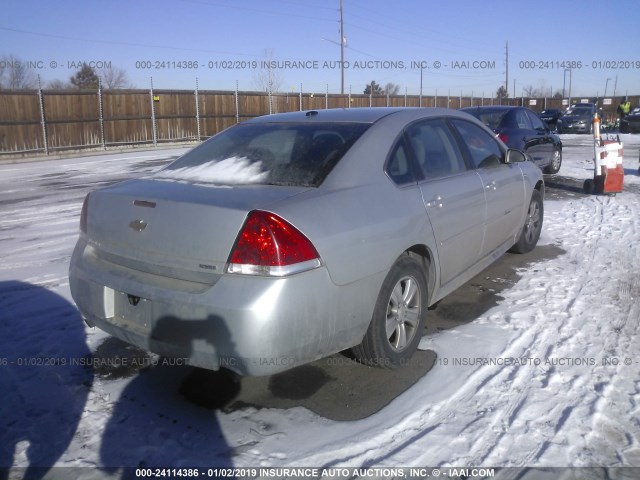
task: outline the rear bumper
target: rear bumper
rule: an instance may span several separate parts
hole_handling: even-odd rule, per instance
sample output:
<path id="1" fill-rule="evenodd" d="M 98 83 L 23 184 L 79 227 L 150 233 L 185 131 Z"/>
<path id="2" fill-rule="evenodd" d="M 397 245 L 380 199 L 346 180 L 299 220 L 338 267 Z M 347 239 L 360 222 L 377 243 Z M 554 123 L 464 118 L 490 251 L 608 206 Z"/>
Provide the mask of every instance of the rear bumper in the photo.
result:
<path id="1" fill-rule="evenodd" d="M 564 133 L 586 133 L 590 130 L 588 125 L 583 125 L 575 124 L 569 125 L 563 124 L 561 125 L 557 125 L 557 128 L 559 132 Z"/>
<path id="2" fill-rule="evenodd" d="M 80 239 L 72 257 L 69 274 L 71 293 L 81 313 L 89 323 L 126 342 L 155 353 L 184 359 L 188 364 L 214 370 L 224 367 L 243 375 L 267 375 L 276 373 L 348 348 L 359 343 L 366 332 L 383 276 L 377 276 L 345 286 L 335 286 L 325 267 L 284 278 L 271 278 L 240 275 L 222 275 L 213 286 L 169 279 L 110 264 L 93 256 L 85 240 Z"/>
<path id="3" fill-rule="evenodd" d="M 640 122 L 632 122 L 634 123 L 624 121 L 620 123 L 620 127 L 619 128 L 621 133 L 640 133 Z"/>

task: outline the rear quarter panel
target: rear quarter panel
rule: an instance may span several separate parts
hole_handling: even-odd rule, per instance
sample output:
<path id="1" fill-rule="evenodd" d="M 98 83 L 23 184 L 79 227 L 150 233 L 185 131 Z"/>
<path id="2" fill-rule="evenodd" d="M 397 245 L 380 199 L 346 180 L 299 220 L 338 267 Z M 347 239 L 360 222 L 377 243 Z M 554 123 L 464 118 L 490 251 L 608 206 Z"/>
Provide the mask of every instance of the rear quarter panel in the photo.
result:
<path id="1" fill-rule="evenodd" d="M 315 195 L 302 195 L 295 200 L 275 206 L 274 210 L 292 223 L 312 240 L 335 285 L 345 285 L 389 270 L 397 258 L 408 248 L 419 243 L 432 248 L 436 243 L 417 186 L 400 189 L 385 177 L 388 184 L 370 184 L 320 192 Z"/>

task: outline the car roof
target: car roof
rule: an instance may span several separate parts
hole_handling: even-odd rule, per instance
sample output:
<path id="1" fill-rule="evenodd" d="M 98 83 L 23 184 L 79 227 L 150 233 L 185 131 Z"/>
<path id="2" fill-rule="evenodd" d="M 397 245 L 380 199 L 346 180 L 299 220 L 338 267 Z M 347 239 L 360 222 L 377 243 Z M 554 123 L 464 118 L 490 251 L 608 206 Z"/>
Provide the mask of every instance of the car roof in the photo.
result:
<path id="1" fill-rule="evenodd" d="M 519 109 L 525 109 L 526 107 L 517 106 L 497 105 L 493 105 L 489 106 L 479 106 L 467 107 L 460 109 L 460 111 L 467 112 L 475 111 L 482 112 L 503 112 Z"/>
<path id="2" fill-rule="evenodd" d="M 358 107 L 351 108 L 322 109 L 282 113 L 262 116 L 251 119 L 242 123 L 278 123 L 301 122 L 337 122 L 374 123 L 381 119 L 392 115 L 410 120 L 422 118 L 445 116 L 466 116 L 466 114 L 460 114 L 458 110 L 443 108 L 394 107 Z"/>

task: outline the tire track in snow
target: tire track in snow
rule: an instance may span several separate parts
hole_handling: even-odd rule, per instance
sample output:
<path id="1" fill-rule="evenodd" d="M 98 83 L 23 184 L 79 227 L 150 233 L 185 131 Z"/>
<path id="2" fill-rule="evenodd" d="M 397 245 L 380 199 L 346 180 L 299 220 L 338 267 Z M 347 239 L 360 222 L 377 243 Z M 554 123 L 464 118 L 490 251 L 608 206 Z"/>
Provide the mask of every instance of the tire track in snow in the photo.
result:
<path id="1" fill-rule="evenodd" d="M 609 236 L 612 229 L 605 214 L 612 204 L 612 199 L 606 197 L 597 199 L 588 199 L 593 203 L 590 218 L 597 220 L 586 230 L 590 233 L 573 239 L 579 252 L 594 252 L 585 260 L 577 258 L 570 264 L 578 266 L 572 271 L 565 271 L 561 283 L 553 288 L 564 287 L 568 293 L 572 283 L 579 285 L 566 306 L 566 318 L 552 334 L 558 338 L 536 339 L 536 343 L 541 343 L 532 353 L 540 358 L 549 358 L 555 354 L 575 357 L 594 354 L 580 344 L 575 342 L 575 332 L 584 327 L 585 319 L 585 305 L 598 304 L 598 297 L 602 295 L 602 289 L 593 278 L 590 268 L 599 259 L 607 259 L 608 245 L 601 239 Z M 554 380 L 568 382 L 569 389 L 576 391 L 576 395 L 582 402 L 576 402 L 574 398 L 567 397 L 553 409 L 544 419 L 546 425 L 553 428 L 542 429 L 538 427 L 532 432 L 538 437 L 521 464 L 526 465 L 538 462 L 545 454 L 549 448 L 559 444 L 571 445 L 570 434 L 564 432 L 566 424 L 570 422 L 575 410 L 583 403 L 592 410 L 597 401 L 592 389 L 593 385 L 588 376 L 571 375 L 552 367 L 546 370 L 545 376 L 536 374 L 535 369 L 531 369 L 534 374 L 530 380 L 533 384 L 538 381 L 545 386 Z M 486 437 L 480 439 L 483 447 L 474 452 L 469 463 L 473 465 L 486 464 L 504 459 L 507 448 L 499 448 L 498 443 Z M 519 395 L 508 409 L 510 416 L 507 423 L 510 427 L 521 416 L 523 420 L 531 422 L 533 418 L 526 419 L 526 412 L 521 410 L 523 396 Z M 609 323 L 603 320 L 611 317 L 603 316 L 595 328 L 596 332 L 605 338 L 611 338 L 605 331 Z M 522 438 L 511 438 L 505 434 L 505 444 L 516 441 L 522 442 Z M 534 303 L 553 301 L 552 294 L 543 299 L 538 299 Z M 577 224 L 582 223 L 584 219 L 580 213 L 574 217 Z M 619 213 L 615 218 L 626 218 Z M 557 398 L 546 403 L 558 402 Z M 491 456 L 494 448 L 497 455 Z M 563 228 L 567 229 L 567 224 L 563 222 Z M 541 392 L 531 391 L 538 396 Z M 496 420 L 505 416 L 501 413 Z M 618 310 L 618 315 L 612 318 L 621 318 Z M 605 306 L 604 310 L 611 310 Z"/>
<path id="2" fill-rule="evenodd" d="M 599 391 L 608 389 L 602 386 L 627 377 L 611 370 L 610 366 L 600 364 L 603 356 L 610 355 L 619 355 L 626 350 L 625 339 L 629 339 L 632 335 L 615 335 L 617 320 L 628 325 L 628 304 L 624 305 L 625 289 L 620 293 L 619 285 L 629 283 L 617 278 L 609 278 L 601 272 L 621 272 L 616 266 L 621 262 L 636 270 L 638 263 L 635 257 L 626 257 L 624 243 L 612 237 L 619 233 L 614 227 L 616 222 L 634 222 L 633 227 L 624 232 L 635 231 L 636 223 L 634 216 L 629 216 L 631 210 L 622 201 L 604 197 L 595 200 L 602 202 L 602 214 L 596 216 L 598 223 L 591 225 L 598 234 L 586 237 L 577 251 L 593 251 L 592 262 L 585 265 L 581 273 L 579 294 L 570 305 L 568 329 L 575 332 L 573 338 L 565 336 L 555 347 L 566 347 L 561 353 L 575 357 L 597 357 L 597 363 L 586 373 L 576 371 L 568 390 L 578 401 L 567 396 L 563 412 L 568 412 L 572 402 L 571 415 L 576 417 L 575 421 L 563 413 L 553 438 L 548 440 L 541 454 L 545 454 L 547 450 L 560 450 L 559 445 L 568 450 L 566 461 L 576 465 L 575 458 L 581 458 L 584 465 L 601 464 L 615 464 L 621 456 L 620 450 L 608 455 L 599 447 L 595 448 L 582 438 L 576 438 L 575 431 L 580 419 L 592 416 L 602 401 Z M 635 390 L 628 384 L 627 395 L 632 395 Z M 565 429 L 565 423 L 575 423 Z M 580 453 L 585 450 L 590 451 L 586 455 Z M 637 278 L 637 269 L 633 275 Z"/>
<path id="3" fill-rule="evenodd" d="M 572 413 L 573 406 L 566 403 L 557 406 L 546 413 L 542 423 L 538 417 L 538 412 L 535 406 L 528 412 L 528 401 L 531 396 L 536 396 L 538 387 L 546 386 L 554 381 L 554 375 L 558 375 L 555 369 L 528 365 L 512 370 L 505 381 L 511 391 L 515 390 L 517 394 L 505 395 L 508 401 L 496 407 L 496 411 L 485 434 L 475 438 L 473 449 L 465 457 L 456 459 L 468 465 L 491 464 L 496 461 L 509 457 L 508 453 L 515 442 L 528 444 L 521 450 L 529 451 L 518 464 L 525 465 L 533 463 L 541 457 L 554 437 L 560 432 Z M 526 310 L 533 308 L 537 305 L 554 304 L 558 306 L 552 322 L 541 311 L 528 320 L 535 326 L 527 328 L 526 319 L 518 321 L 518 326 L 522 328 L 522 336 L 532 338 L 523 350 L 529 358 L 540 359 L 550 358 L 572 335 L 573 328 L 571 324 L 572 310 L 589 282 L 588 275 L 580 273 L 579 262 L 575 262 L 573 271 L 563 271 L 552 278 L 554 284 L 542 289 L 533 275 L 531 280 L 521 279 L 519 286 L 529 286 L 537 295 L 527 297 L 526 301 L 520 300 L 518 308 Z M 515 423 L 525 426 L 534 421 L 538 424 L 543 423 L 543 428 L 530 429 L 533 438 L 525 439 L 518 433 L 516 438 L 508 432 Z M 557 290 L 566 292 L 562 304 L 558 303 Z M 597 214 L 598 224 L 591 226 L 596 228 L 603 220 L 602 214 Z M 495 391 L 496 385 L 487 384 L 487 391 Z M 529 270 L 542 269 L 545 265 L 536 265 Z M 464 435 L 466 430 L 462 430 L 459 435 Z M 506 351 L 502 355 L 506 356 L 510 353 Z M 596 204 L 596 211 L 600 210 Z"/>
<path id="4" fill-rule="evenodd" d="M 597 385 L 601 395 L 596 403 L 590 432 L 585 440 L 587 444 L 601 451 L 603 456 L 610 459 L 612 465 L 640 465 L 640 415 L 627 415 L 629 410 L 638 412 L 640 408 L 640 384 L 638 373 L 640 369 L 640 345 L 637 340 L 640 333 L 640 269 L 636 260 L 637 254 L 632 248 L 618 253 L 616 260 L 628 266 L 625 276 L 610 282 L 610 297 L 618 303 L 624 314 L 612 319 L 608 326 L 616 334 L 608 335 L 602 351 L 618 361 L 616 365 L 609 365 L 603 375 L 606 379 Z M 639 219 L 630 212 L 628 218 L 632 219 L 631 235 L 627 234 L 630 246 L 634 245 Z M 629 422 L 634 427 L 629 429 Z"/>
<path id="5" fill-rule="evenodd" d="M 479 465 L 484 458 L 488 456 L 504 434 L 505 428 L 514 420 L 527 397 L 526 385 L 530 376 L 531 367 L 517 367 L 507 368 L 481 367 L 471 373 L 460 389 L 454 392 L 448 400 L 432 406 L 425 411 L 419 412 L 394 426 L 376 434 L 365 442 L 358 442 L 357 446 L 337 445 L 336 448 L 309 459 L 305 459 L 305 463 L 315 464 L 319 461 L 323 466 L 383 465 L 388 461 L 389 465 L 398 464 L 398 459 L 393 457 L 403 451 L 409 445 L 413 445 L 412 450 L 420 450 L 422 455 L 411 459 L 405 457 L 399 462 L 404 465 L 439 465 L 432 459 L 440 457 L 445 449 L 451 455 L 451 443 L 439 444 L 428 441 L 428 436 L 438 438 L 438 429 L 454 420 L 457 426 L 455 436 L 467 436 L 468 443 L 475 447 L 463 446 L 459 455 L 450 462 L 451 465 Z M 492 392 L 490 396 L 495 397 L 495 393 L 515 385 L 519 393 L 507 406 L 493 403 L 490 408 L 493 412 L 479 419 L 477 409 L 465 409 L 466 406 L 474 404 L 478 395 L 488 390 Z M 535 323 L 530 335 L 522 335 L 513 339 L 499 355 L 505 358 L 518 358 L 545 333 L 542 327 Z M 340 455 L 345 451 L 349 451 L 349 455 Z M 422 450 L 417 446 L 422 442 Z M 414 395 L 420 395 L 414 389 Z M 425 457 L 425 451 L 430 452 Z M 468 431 L 471 426 L 473 431 Z"/>
<path id="6" fill-rule="evenodd" d="M 312 459 L 332 458 L 331 465 L 355 463 L 363 465 L 383 464 L 412 444 L 411 451 L 422 450 L 416 444 L 429 443 L 430 454 L 423 453 L 420 460 L 402 457 L 401 464 L 437 464 L 428 459 L 441 457 L 445 448 L 449 453 L 450 465 L 504 464 L 504 459 L 514 457 L 514 444 L 527 444 L 517 449 L 517 465 L 529 465 L 541 462 L 546 454 L 561 446 L 565 449 L 573 440 L 569 426 L 577 415 L 576 410 L 593 409 L 597 401 L 589 375 L 580 375 L 574 369 L 551 365 L 546 367 L 528 366 L 496 371 L 489 368 L 481 368 L 469 377 L 469 381 L 451 397 L 449 402 L 428 410 L 378 434 L 365 444 L 356 447 L 344 445 Z M 504 357 L 516 357 L 524 351 L 531 358 L 547 359 L 556 356 L 562 357 L 592 355 L 587 338 L 574 339 L 586 322 L 585 311 L 602 294 L 589 269 L 600 258 L 605 258 L 601 239 L 610 231 L 606 213 L 612 198 L 585 199 L 570 224 L 561 218 L 557 222 L 566 233 L 563 241 L 571 246 L 573 251 L 572 270 L 560 270 L 552 279 L 553 285 L 541 285 L 536 281 L 535 270 L 546 266 L 537 265 L 528 270 L 528 279 L 522 278 L 514 290 L 525 290 L 530 293 L 519 300 L 518 310 L 526 310 L 550 303 L 556 306 L 556 313 L 551 320 L 539 311 L 532 315 L 519 315 L 517 311 L 504 320 L 505 325 L 514 324 L 522 340 L 510 342 L 500 354 Z M 453 417 L 458 425 L 457 436 L 466 437 L 471 449 L 453 456 L 450 443 L 440 449 L 427 440 L 438 437 L 438 428 L 445 426 Z M 465 414 L 465 409 L 478 397 L 482 397 L 481 404 L 490 405 L 491 414 L 480 419 L 477 414 Z M 576 394 L 559 398 L 547 387 L 563 383 Z M 484 401 L 500 392 L 505 392 L 504 400 Z M 599 335 L 603 327 L 597 325 L 589 327 Z M 589 228 L 581 230 L 579 226 L 590 218 Z M 522 439 L 522 429 L 530 433 L 530 439 Z M 537 404 L 548 405 L 543 414 Z M 347 448 L 350 455 L 338 455 Z M 501 321 L 490 316 L 489 321 Z M 509 432 L 515 424 L 515 434 Z"/>

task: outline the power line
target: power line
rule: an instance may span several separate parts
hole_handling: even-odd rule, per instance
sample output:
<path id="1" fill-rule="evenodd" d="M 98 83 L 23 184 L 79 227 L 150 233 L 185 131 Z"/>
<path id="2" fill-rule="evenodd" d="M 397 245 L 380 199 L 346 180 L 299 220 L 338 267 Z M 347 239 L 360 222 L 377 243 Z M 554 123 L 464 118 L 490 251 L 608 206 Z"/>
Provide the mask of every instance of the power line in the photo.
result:
<path id="1" fill-rule="evenodd" d="M 450 30 L 446 31 L 440 31 L 429 28 L 425 30 L 424 24 L 418 25 L 404 18 L 401 20 L 395 20 L 391 18 L 388 12 L 384 13 L 371 9 L 369 5 L 363 6 L 354 5 L 362 12 L 379 17 L 384 20 L 381 22 L 372 20 L 361 15 L 353 14 L 349 14 L 385 28 L 423 38 L 431 42 L 436 41 L 439 43 L 446 43 L 467 50 L 471 49 L 480 51 L 477 45 L 485 45 L 491 48 L 496 47 L 492 44 L 483 42 L 481 38 L 467 38 L 454 35 L 455 31 Z M 460 40 L 464 44 L 457 44 L 450 40 Z M 419 30 L 410 31 L 406 27 L 412 27 Z M 433 37 L 424 34 L 425 31 L 429 32 Z M 391 24 L 395 23 L 396 27 Z"/>
<path id="2" fill-rule="evenodd" d="M 273 2 L 291 5 L 294 5 L 305 8 L 312 8 L 324 10 L 330 10 L 335 12 L 337 8 L 330 7 L 323 5 L 324 6 L 309 4 L 303 4 L 299 2 L 283 0 L 270 0 Z"/>
<path id="3" fill-rule="evenodd" d="M 117 45 L 150 48 L 168 49 L 172 50 L 222 54 L 255 57 L 258 55 L 252 54 L 226 51 L 205 49 L 185 48 L 166 45 L 158 45 L 139 43 L 110 40 L 100 40 L 69 36 L 45 33 L 0 26 L 0 30 L 49 38 L 54 38 L 79 42 L 96 43 L 110 45 Z"/>
<path id="4" fill-rule="evenodd" d="M 435 50 L 432 45 L 427 45 L 423 43 L 418 42 L 404 39 L 375 30 L 350 22 L 348 22 L 347 25 L 356 29 L 364 31 L 372 35 L 378 36 L 388 40 L 390 39 L 395 40 L 404 44 L 409 44 L 423 48 L 428 48 L 432 54 Z M 463 51 L 452 50 L 447 48 L 444 48 L 439 45 L 437 49 L 438 52 L 446 52 L 451 54 L 462 55 L 468 57 L 467 51 L 471 49 L 465 47 Z"/>
<path id="5" fill-rule="evenodd" d="M 307 15 L 294 14 L 294 13 L 279 12 L 268 10 L 258 9 L 251 7 L 247 7 L 236 5 L 232 5 L 215 2 L 210 2 L 202 0 L 181 0 L 184 2 L 215 7 L 220 7 L 244 11 L 248 11 L 272 15 L 289 17 L 310 19 L 316 21 L 326 21 L 335 23 L 335 19 L 324 18 Z"/>

